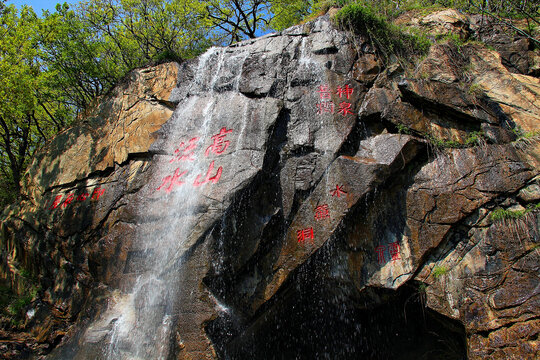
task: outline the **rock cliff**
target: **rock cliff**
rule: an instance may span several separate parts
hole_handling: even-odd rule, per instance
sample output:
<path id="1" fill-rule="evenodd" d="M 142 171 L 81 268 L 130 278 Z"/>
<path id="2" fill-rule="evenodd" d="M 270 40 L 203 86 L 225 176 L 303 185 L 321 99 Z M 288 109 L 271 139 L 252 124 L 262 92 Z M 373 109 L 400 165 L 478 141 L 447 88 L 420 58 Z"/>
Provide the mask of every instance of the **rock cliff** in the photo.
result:
<path id="1" fill-rule="evenodd" d="M 28 355 L 55 359 L 154 358 L 205 359 L 423 358 L 532 359 L 539 357 L 540 309 L 539 254 L 540 190 L 539 164 L 540 84 L 535 56 L 523 39 L 514 39 L 482 26 L 477 19 L 447 11 L 399 21 L 429 28 L 436 34 L 448 31 L 479 38 L 494 48 L 471 42 L 459 47 L 448 42 L 435 44 L 415 69 L 383 61 L 365 38 L 335 29 L 327 15 L 279 33 L 221 48 L 212 48 L 197 59 L 136 70 L 69 129 L 46 145 L 25 176 L 24 200 L 3 212 L 0 273 L 16 290 L 33 281 L 38 291 L 17 336 L 4 331 L 1 345 L 7 358 Z M 514 43 L 503 52 L 493 44 Z"/>

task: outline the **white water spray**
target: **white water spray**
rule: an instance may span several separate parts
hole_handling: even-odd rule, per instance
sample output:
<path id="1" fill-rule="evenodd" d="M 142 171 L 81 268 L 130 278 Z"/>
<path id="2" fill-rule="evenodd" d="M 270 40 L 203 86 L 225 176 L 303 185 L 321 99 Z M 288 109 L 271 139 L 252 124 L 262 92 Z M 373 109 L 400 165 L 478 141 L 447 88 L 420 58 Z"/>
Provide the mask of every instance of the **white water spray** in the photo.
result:
<path id="1" fill-rule="evenodd" d="M 141 234 L 137 240 L 145 250 L 146 257 L 144 267 L 146 271 L 139 275 L 131 291 L 123 296 L 108 312 L 114 315 L 106 359 L 167 359 L 170 353 L 174 327 L 174 312 L 179 290 L 178 283 L 180 277 L 182 256 L 189 247 L 186 243 L 195 225 L 194 215 L 200 202 L 199 190 L 192 186 L 198 174 L 206 173 L 208 166 L 201 161 L 182 161 L 181 168 L 186 173 L 182 180 L 185 186 L 177 186 L 162 195 L 173 209 L 162 215 L 169 218 L 167 226 L 153 231 L 151 236 Z M 198 68 L 189 90 L 190 96 L 180 104 L 172 119 L 175 125 L 174 134 L 181 134 L 185 141 L 193 130 L 193 119 L 198 118 L 196 133 L 200 139 L 209 138 L 209 132 L 216 99 L 204 95 L 205 91 L 212 93 L 224 63 L 224 49 L 212 48 L 200 57 Z M 158 162 L 156 170 L 158 182 L 176 166 L 166 159 Z M 178 146 L 178 139 L 167 139 L 167 147 Z M 197 107 L 203 97 L 208 98 L 202 111 Z M 153 220 L 144 218 L 148 216 L 141 212 L 142 223 L 149 223 Z M 159 200 L 150 203 L 157 207 L 163 206 Z M 155 214 L 159 211 L 145 209 L 147 214 Z M 200 157 L 200 146 L 195 155 Z"/>

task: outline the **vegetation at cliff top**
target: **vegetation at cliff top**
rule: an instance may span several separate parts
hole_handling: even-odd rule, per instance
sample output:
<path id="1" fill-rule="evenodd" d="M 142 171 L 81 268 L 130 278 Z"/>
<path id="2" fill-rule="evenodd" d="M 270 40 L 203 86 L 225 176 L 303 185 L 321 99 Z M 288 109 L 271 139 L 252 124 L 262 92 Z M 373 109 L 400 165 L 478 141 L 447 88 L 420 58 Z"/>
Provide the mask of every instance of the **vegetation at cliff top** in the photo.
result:
<path id="1" fill-rule="evenodd" d="M 454 7 L 464 11 L 489 14 L 499 18 L 510 17 L 526 19 L 529 31 L 539 25 L 538 14 L 540 6 L 537 2 L 524 0 L 493 0 L 488 3 L 478 0 L 307 0 L 211 0 L 207 1 L 187 0 L 85 0 L 71 8 L 66 4 L 58 5 L 53 12 L 44 11 L 40 18 L 28 5 L 18 9 L 4 0 L 0 0 L 0 204 L 5 205 L 14 201 L 20 194 L 22 176 L 37 149 L 72 122 L 94 99 L 106 93 L 132 69 L 169 60 L 179 61 L 196 56 L 212 45 L 225 45 L 274 30 L 280 30 L 327 10 L 333 6 L 342 7 L 335 20 L 341 25 L 353 25 L 367 33 L 383 55 L 389 56 L 394 52 L 411 51 L 425 51 L 430 44 L 422 36 L 405 33 L 389 22 L 407 10 L 431 9 L 435 7 Z"/>
<path id="2" fill-rule="evenodd" d="M 393 24 L 383 12 L 384 7 L 380 7 L 382 3 L 376 3 L 364 1 L 355 1 L 344 5 L 334 18 L 337 25 L 345 29 L 350 29 L 368 36 L 371 42 L 375 44 L 382 56 L 387 59 L 394 55 L 406 57 L 416 53 L 426 53 L 432 43 L 427 38 L 420 35 L 411 34 L 402 30 L 399 26 Z"/>

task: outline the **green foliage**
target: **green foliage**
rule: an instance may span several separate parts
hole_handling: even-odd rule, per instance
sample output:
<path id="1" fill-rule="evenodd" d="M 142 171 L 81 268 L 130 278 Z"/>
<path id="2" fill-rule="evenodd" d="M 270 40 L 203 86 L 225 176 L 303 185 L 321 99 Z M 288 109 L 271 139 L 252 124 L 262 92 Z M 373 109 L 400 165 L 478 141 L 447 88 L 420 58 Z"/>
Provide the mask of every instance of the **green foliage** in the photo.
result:
<path id="1" fill-rule="evenodd" d="M 518 126 L 512 130 L 516 136 L 516 139 L 511 143 L 515 148 L 522 151 L 526 151 L 531 148 L 534 149 L 535 145 L 540 142 L 540 130 L 534 131 L 530 131 L 526 132 Z"/>
<path id="2" fill-rule="evenodd" d="M 8 320 L 11 326 L 18 326 L 24 322 L 26 316 L 25 312 L 28 307 L 37 297 L 40 290 L 38 286 L 28 283 L 23 294 L 19 295 L 13 292 L 9 286 L 4 285 L 0 285 L 0 317 Z"/>
<path id="3" fill-rule="evenodd" d="M 534 17 L 534 16 L 538 17 L 538 13 L 540 9 L 540 4 L 535 1 L 511 0 L 492 0 L 488 1 L 480 0 L 436 0 L 435 2 L 447 7 L 454 8 L 464 11 L 474 13 L 487 12 L 510 18 L 525 18 L 529 16 Z"/>
<path id="4" fill-rule="evenodd" d="M 479 0 L 383 0 L 379 1 L 367 0 L 335 0 L 331 2 L 331 6 L 344 7 L 352 5 L 358 5 L 374 9 L 377 15 L 387 20 L 391 20 L 408 11 L 414 10 L 417 15 L 426 15 L 431 12 L 445 8 L 454 8 L 462 12 L 488 15 L 498 24 L 509 29 L 511 33 L 517 32 L 529 38 L 536 46 L 540 46 L 540 42 L 537 37 L 537 32 L 540 25 L 540 2 L 536 1 L 510 0 L 493 0 L 489 1 Z M 426 40 L 420 35 L 418 42 L 421 48 L 428 45 Z M 525 20 L 524 24 L 518 26 L 513 23 L 511 19 L 520 19 Z M 463 40 L 456 37 L 459 45 Z"/>
<path id="5" fill-rule="evenodd" d="M 464 145 L 467 147 L 476 146 L 482 145 L 485 141 L 485 135 L 483 131 L 475 131 L 470 133 L 469 133 Z"/>
<path id="6" fill-rule="evenodd" d="M 485 143 L 485 134 L 481 131 L 475 131 L 468 134 L 467 138 L 465 139 L 463 143 L 455 140 L 447 140 L 438 138 L 429 134 L 423 134 L 426 138 L 431 144 L 437 148 L 464 148 L 468 147 L 479 146 Z"/>
<path id="7" fill-rule="evenodd" d="M 449 270 L 446 266 L 442 265 L 438 265 L 434 267 L 432 271 L 432 274 L 435 279 L 437 279 L 442 276 L 447 274 L 449 271 Z"/>
<path id="8" fill-rule="evenodd" d="M 181 56 L 173 51 L 171 50 L 163 50 L 163 51 L 153 56 L 152 59 L 156 64 L 159 64 L 173 61 L 174 62 L 181 62 L 182 60 Z"/>
<path id="9" fill-rule="evenodd" d="M 0 1 L 0 206 L 15 201 L 20 193 L 22 175 L 37 148 L 73 121 L 95 98 L 108 92 L 118 81 L 135 68 L 167 61 L 180 61 L 199 55 L 209 47 L 260 35 L 269 30 L 279 30 L 298 22 L 311 12 L 314 1 L 288 0 L 212 0 L 203 2 L 196 0 L 84 0 L 71 8 L 66 4 L 58 4 L 53 12 L 46 11 L 39 18 L 30 7 L 24 6 L 18 10 L 14 5 L 6 6 L 4 0 Z"/>
<path id="10" fill-rule="evenodd" d="M 391 23 L 388 16 L 373 2 L 366 1 L 350 2 L 341 8 L 336 15 L 334 20 L 338 26 L 345 29 L 349 29 L 362 34 L 367 35 L 380 51 L 383 56 L 388 60 L 392 54 L 404 57 L 414 54 L 419 54 L 426 53 L 431 44 L 425 37 L 406 32 L 401 28 Z"/>
<path id="11" fill-rule="evenodd" d="M 43 51 L 39 39 L 44 30 L 42 20 L 38 18 L 31 8 L 24 6 L 18 11 L 13 5 L 4 8 L 0 14 L 0 171 L 0 199 L 2 205 L 15 199 L 20 190 L 20 179 L 31 157 L 39 146 L 67 124 L 73 115 L 73 109 L 65 103 L 57 88 L 51 85 L 59 75 L 43 61 Z"/>
<path id="12" fill-rule="evenodd" d="M 203 2 L 201 16 L 204 19 L 209 22 L 209 30 L 212 34 L 219 44 L 230 44 L 248 38 L 254 38 L 270 30 L 281 30 L 298 23 L 313 11 L 314 0 L 303 1 L 305 0 L 209 0 Z"/>
<path id="13" fill-rule="evenodd" d="M 455 45 L 458 52 L 461 52 L 461 47 L 467 42 L 457 34 L 452 33 L 443 35 L 437 37 L 438 42 L 449 42 Z"/>
<path id="14" fill-rule="evenodd" d="M 475 83 L 470 85 L 468 92 L 471 95 L 480 95 L 484 92 L 483 91 L 480 85 Z"/>
<path id="15" fill-rule="evenodd" d="M 525 214 L 525 212 L 523 211 L 514 211 L 501 208 L 497 208 L 492 212 L 490 216 L 491 220 L 495 222 L 512 219 L 518 219 L 522 218 Z"/>
<path id="16" fill-rule="evenodd" d="M 326 13 L 331 7 L 336 6 L 335 1 L 331 0 L 321 0 L 319 1 L 315 1 L 315 2 L 312 9 L 312 15 L 314 14 L 318 14 L 322 15 Z"/>
<path id="17" fill-rule="evenodd" d="M 15 297 L 7 307 L 7 311 L 10 315 L 15 316 L 21 314 L 22 310 L 24 310 L 31 302 L 33 298 L 33 294 L 27 294 L 17 297 Z"/>
<path id="18" fill-rule="evenodd" d="M 412 133 L 411 129 L 407 126 L 403 124 L 399 123 L 396 126 L 399 134 L 410 134 Z"/>
<path id="19" fill-rule="evenodd" d="M 56 84 L 69 98 L 70 103 L 78 109 L 84 109 L 95 97 L 107 92 L 124 76 L 133 69 L 169 59 L 179 60 L 193 57 L 199 54 L 212 44 L 212 39 L 206 37 L 205 23 L 200 16 L 203 7 L 196 1 L 174 1 L 150 0 L 142 2 L 131 0 L 90 0 L 81 3 L 72 11 L 67 5 L 57 6 L 55 13 L 46 13 L 44 24 L 49 30 L 40 38 L 45 54 L 45 58 L 50 68 L 61 74 Z"/>
<path id="20" fill-rule="evenodd" d="M 309 15 L 311 12 L 316 11 L 313 7 L 314 6 L 313 1 L 297 0 L 274 0 L 270 2 L 271 19 L 268 26 L 272 29 L 280 31 L 298 23 Z"/>
<path id="21" fill-rule="evenodd" d="M 540 203 L 536 204 L 530 204 L 523 210 L 512 210 L 500 208 L 501 207 L 497 208 L 491 213 L 490 218 L 493 222 L 500 222 L 510 220 L 516 220 L 524 218 L 527 214 L 531 212 L 540 210 Z"/>
<path id="22" fill-rule="evenodd" d="M 524 139 L 528 140 L 536 138 L 540 136 L 540 130 L 526 132 L 526 131 L 519 127 L 515 127 L 517 128 L 512 129 L 517 138 L 517 140 Z"/>
<path id="23" fill-rule="evenodd" d="M 367 5 L 372 8 L 380 15 L 391 20 L 408 11 L 415 10 L 419 12 L 426 12 L 426 14 L 440 7 L 435 1 L 427 0 L 382 0 L 378 1 L 368 0 L 335 0 L 331 2 L 333 7 L 344 7 L 351 4 L 360 4 L 365 6 Z"/>

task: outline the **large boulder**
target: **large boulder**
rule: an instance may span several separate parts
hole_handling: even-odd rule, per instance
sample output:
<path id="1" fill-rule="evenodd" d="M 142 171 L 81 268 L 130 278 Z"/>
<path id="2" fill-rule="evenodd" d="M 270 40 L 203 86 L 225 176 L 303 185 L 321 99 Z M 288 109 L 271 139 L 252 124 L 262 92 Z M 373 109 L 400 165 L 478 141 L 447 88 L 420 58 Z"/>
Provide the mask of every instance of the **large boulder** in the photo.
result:
<path id="1" fill-rule="evenodd" d="M 25 175 L 25 200 L 5 210 L 2 226 L 0 274 L 19 292 L 31 278 L 38 290 L 24 323 L 26 350 L 55 359 L 154 358 L 202 359 L 229 358 L 322 358 L 326 357 L 417 358 L 436 352 L 455 358 L 535 357 L 538 313 L 538 158 L 533 135 L 540 122 L 537 79 L 509 72 L 496 53 L 479 45 L 462 46 L 461 53 L 450 43 L 436 44 L 413 73 L 383 60 L 366 40 L 335 29 L 326 16 L 279 33 L 210 50 L 193 60 L 136 70 L 67 130 L 47 144 Z M 448 11 L 425 16 L 417 25 L 431 27 L 436 36 L 457 29 L 469 34 L 468 17 Z M 20 341 L 12 338 L 6 348 L 13 358 L 21 354 Z M 425 321 L 410 321 L 411 314 L 424 317 Z"/>

